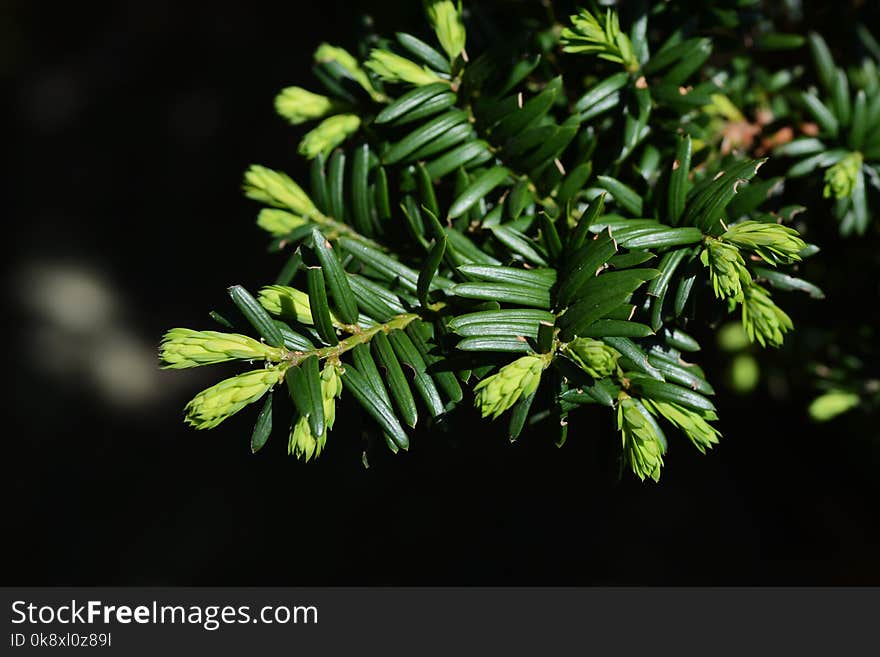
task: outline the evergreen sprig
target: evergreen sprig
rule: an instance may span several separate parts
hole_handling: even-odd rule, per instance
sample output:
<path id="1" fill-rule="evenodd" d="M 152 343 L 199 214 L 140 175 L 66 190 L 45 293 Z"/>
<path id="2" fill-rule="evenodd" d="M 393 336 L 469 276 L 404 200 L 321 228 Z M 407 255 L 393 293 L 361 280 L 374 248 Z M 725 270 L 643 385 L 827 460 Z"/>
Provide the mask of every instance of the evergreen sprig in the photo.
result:
<path id="1" fill-rule="evenodd" d="M 255 164 L 245 175 L 245 195 L 263 204 L 256 223 L 270 234 L 272 251 L 286 251 L 290 258 L 277 279 L 253 296 L 237 285 L 229 290 L 240 320 L 224 322 L 259 337 L 172 328 L 162 343 L 161 356 L 170 368 L 233 360 L 262 360 L 266 368 L 238 375 L 200 393 L 187 407 L 187 422 L 208 429 L 269 393 L 254 430 L 252 449 L 261 449 L 272 432 L 273 396 L 285 381 L 293 409 L 287 451 L 307 461 L 325 452 L 339 404 L 361 406 L 393 452 L 409 449 L 411 428 L 455 414 L 458 404 L 474 402 L 485 418 L 509 414 L 509 436 L 515 440 L 527 426 L 547 421 L 561 446 L 585 405 L 611 408 L 622 438 L 621 456 L 639 478 L 658 480 L 668 447 L 660 421 L 678 430 L 702 452 L 718 443 L 714 391 L 701 367 L 683 358 L 701 347 L 683 328 L 710 319 L 704 302 L 740 307 L 748 337 L 761 345 L 779 346 L 793 323 L 756 281 L 782 286 L 795 279 L 779 270 L 814 252 L 784 218 L 759 210 L 770 190 L 754 179 L 763 160 L 743 156 L 714 160 L 698 141 L 676 131 L 718 88 L 703 76 L 712 41 L 678 29 L 655 49 L 643 14 L 626 34 L 614 9 L 602 15 L 581 11 L 565 29 L 538 30 L 523 24 L 529 38 L 489 42 L 465 31 L 468 8 L 447 2 L 425 2 L 426 16 L 440 50 L 418 36 L 397 32 L 395 41 L 375 38 L 365 64 L 341 48 L 324 44 L 315 53 L 315 73 L 327 95 L 288 86 L 275 101 L 279 114 L 293 124 L 322 121 L 304 136 L 299 151 L 311 161 L 308 185 L 302 186 L 283 173 Z M 576 68 L 580 54 L 593 54 L 624 67 L 584 87 Z"/>
<path id="2" fill-rule="evenodd" d="M 778 147 L 774 154 L 798 159 L 787 172 L 789 179 L 824 171 L 823 197 L 833 199 L 833 213 L 840 223 L 840 231 L 842 235 L 865 234 L 870 223 L 869 192 L 871 187 L 880 190 L 880 103 L 880 53 L 869 46 L 877 43 L 864 27 L 858 33 L 867 47 L 860 67 L 849 71 L 837 66 L 823 37 L 817 33 L 809 34 L 808 41 L 819 86 L 801 92 L 799 98 L 804 116 L 816 124 L 815 135 L 801 137 Z"/>

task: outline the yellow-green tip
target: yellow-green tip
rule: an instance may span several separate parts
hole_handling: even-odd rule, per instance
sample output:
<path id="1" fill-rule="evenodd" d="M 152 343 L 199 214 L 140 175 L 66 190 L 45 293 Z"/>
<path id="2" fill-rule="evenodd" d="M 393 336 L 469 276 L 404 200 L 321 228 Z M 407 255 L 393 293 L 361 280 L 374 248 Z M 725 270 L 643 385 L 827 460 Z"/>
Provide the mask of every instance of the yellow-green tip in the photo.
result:
<path id="1" fill-rule="evenodd" d="M 185 407 L 185 421 L 197 429 L 209 429 L 216 426 L 246 406 L 258 400 L 275 385 L 283 380 L 284 372 L 283 368 L 268 368 L 247 372 L 222 381 L 196 395 Z"/>
<path id="2" fill-rule="evenodd" d="M 475 388 L 475 406 L 479 408 L 483 417 L 491 416 L 495 419 L 512 406 L 523 396 L 528 396 L 535 392 L 539 384 L 542 372 L 548 362 L 546 358 L 536 355 L 530 355 L 522 357 L 500 369 L 497 373 L 482 380 Z"/>
<path id="3" fill-rule="evenodd" d="M 281 350 L 270 346 L 244 335 L 212 331 L 200 331 L 184 328 L 173 328 L 164 335 L 160 345 L 159 354 L 164 369 L 182 369 L 236 360 L 261 361 L 278 361 L 281 357 Z"/>

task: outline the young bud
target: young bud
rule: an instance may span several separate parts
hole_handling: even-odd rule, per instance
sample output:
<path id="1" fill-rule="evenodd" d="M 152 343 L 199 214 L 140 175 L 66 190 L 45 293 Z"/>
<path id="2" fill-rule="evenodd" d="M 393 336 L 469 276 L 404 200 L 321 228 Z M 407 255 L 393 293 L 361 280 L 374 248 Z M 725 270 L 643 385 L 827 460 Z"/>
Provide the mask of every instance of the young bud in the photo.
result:
<path id="1" fill-rule="evenodd" d="M 314 456 L 316 457 L 320 455 L 326 440 L 326 433 L 317 439 L 312 434 L 307 417 L 300 417 L 297 419 L 292 428 L 288 444 L 288 454 L 292 455 L 307 462 Z"/>
<path id="2" fill-rule="evenodd" d="M 721 239 L 742 248 L 753 251 L 768 263 L 773 264 L 788 263 L 801 260 L 800 253 L 807 246 L 796 230 L 776 223 L 766 223 L 747 220 L 731 227 L 722 235 Z"/>
<path id="3" fill-rule="evenodd" d="M 741 302 L 743 298 L 743 288 L 749 286 L 752 280 L 741 255 L 736 246 L 714 239 L 710 239 L 700 256 L 701 262 L 710 269 L 710 275 L 716 297 L 723 299 L 726 298 Z"/>
<path id="4" fill-rule="evenodd" d="M 369 60 L 364 65 L 384 80 L 391 82 L 405 82 L 415 85 L 425 85 L 443 81 L 438 76 L 408 59 L 386 50 L 380 49 L 372 49 Z"/>
<path id="5" fill-rule="evenodd" d="M 327 364 L 321 372 L 321 387 L 322 401 L 325 423 L 325 433 L 316 439 L 312 433 L 307 417 L 300 417 L 294 425 L 289 439 L 288 452 L 298 458 L 308 461 L 313 457 L 317 458 L 323 450 L 326 443 L 327 434 L 334 424 L 336 415 L 336 398 L 340 396 L 342 391 L 342 380 L 337 366 Z"/>
<path id="6" fill-rule="evenodd" d="M 277 207 L 288 208 L 296 214 L 308 217 L 318 215 L 318 211 L 311 200 L 301 187 L 292 180 L 286 174 L 258 165 L 252 165 L 245 174 L 243 189 L 247 197 Z"/>
<path id="7" fill-rule="evenodd" d="M 313 159 L 322 153 L 328 153 L 352 134 L 356 132 L 360 126 L 360 118 L 353 114 L 339 114 L 328 118 L 324 120 L 304 136 L 299 145 L 298 152 L 309 159 Z"/>
<path id="8" fill-rule="evenodd" d="M 450 0 L 425 0 L 425 8 L 428 19 L 442 47 L 452 61 L 465 49 L 466 33 L 462 20 L 460 2 L 458 7 Z"/>
<path id="9" fill-rule="evenodd" d="M 354 80 L 372 96 L 377 101 L 384 100 L 384 96 L 374 88 L 367 74 L 361 67 L 357 60 L 348 52 L 342 48 L 323 43 L 316 50 L 314 54 L 314 61 L 317 63 L 334 62 L 347 72 L 350 77 Z"/>
<path id="10" fill-rule="evenodd" d="M 331 430 L 335 422 L 336 414 L 335 399 L 341 396 L 343 388 L 342 379 L 339 366 L 327 364 L 322 371 L 321 376 L 321 387 L 326 430 Z"/>
<path id="11" fill-rule="evenodd" d="M 624 454 L 633 471 L 643 482 L 645 478 L 651 478 L 655 482 L 659 480 L 665 449 L 661 440 L 656 433 L 653 422 L 639 406 L 638 402 L 630 397 L 624 397 L 619 400 L 617 411 L 617 427 L 621 431 Z"/>
<path id="12" fill-rule="evenodd" d="M 275 99 L 275 108 L 278 114 L 285 118 L 292 124 L 297 125 L 307 121 L 325 116 L 332 108 L 332 101 L 326 96 L 314 93 L 297 86 L 293 86 L 282 89 Z"/>
<path id="13" fill-rule="evenodd" d="M 864 158 L 860 152 L 852 152 L 827 170 L 824 177 L 825 183 L 823 194 L 825 198 L 833 197 L 837 199 L 843 199 L 851 196 L 855 187 Z"/>
<path id="14" fill-rule="evenodd" d="M 702 453 L 718 444 L 721 433 L 707 422 L 718 418 L 713 412 L 709 411 L 700 412 L 687 408 L 675 403 L 648 399 L 642 399 L 643 405 L 656 416 L 662 416 L 685 433 L 697 449 Z"/>
<path id="15" fill-rule="evenodd" d="M 304 292 L 291 287 L 278 285 L 270 285 L 261 289 L 258 295 L 258 301 L 268 313 L 287 318 L 294 319 L 303 324 L 310 325 L 314 323 L 311 313 L 308 295 Z"/>
<path id="16" fill-rule="evenodd" d="M 571 27 L 564 28 L 560 34 L 564 52 L 575 53 L 594 53 L 600 58 L 621 64 L 631 72 L 638 70 L 639 64 L 627 34 L 620 29 L 618 14 L 609 8 L 604 15 L 595 16 L 586 9 L 582 9 L 579 14 L 570 17 Z"/>
<path id="17" fill-rule="evenodd" d="M 512 406 L 522 396 L 529 396 L 537 389 L 543 369 L 550 363 L 546 357 L 535 355 L 531 355 L 522 357 L 503 367 L 497 373 L 482 380 L 475 388 L 475 406 L 480 409 L 483 418 L 491 415 L 494 420 Z"/>
<path id="18" fill-rule="evenodd" d="M 263 395 L 284 378 L 284 370 L 280 368 L 270 368 L 251 371 L 225 380 L 201 392 L 186 405 L 185 412 L 185 421 L 197 429 L 208 429 L 216 426 L 246 406 L 260 399 Z"/>
<path id="19" fill-rule="evenodd" d="M 272 235 L 278 237 L 284 236 L 307 223 L 306 219 L 283 210 L 266 208 L 261 210 L 258 216 L 257 225 Z"/>
<path id="20" fill-rule="evenodd" d="M 569 356 L 588 374 L 596 380 L 610 375 L 616 370 L 617 361 L 620 356 L 619 352 L 599 340 L 588 338 L 577 338 L 565 346 L 565 353 Z"/>
<path id="21" fill-rule="evenodd" d="M 247 336 L 213 331 L 199 331 L 183 328 L 170 329 L 164 336 L 160 346 L 160 358 L 165 364 L 162 369 L 181 369 L 236 360 L 264 360 L 277 361 L 281 359 L 281 350 L 267 345 Z"/>
<path id="22" fill-rule="evenodd" d="M 747 334 L 752 342 L 757 341 L 763 348 L 768 342 L 771 346 L 778 347 L 782 345 L 784 333 L 793 328 L 792 322 L 788 315 L 783 311 L 772 301 L 769 292 L 755 283 L 746 288 L 742 308 L 742 322 Z"/>
<path id="23" fill-rule="evenodd" d="M 825 422 L 856 407 L 860 402 L 859 396 L 850 392 L 838 390 L 832 390 L 821 395 L 812 401 L 809 407 L 808 412 L 812 419 L 818 422 Z"/>

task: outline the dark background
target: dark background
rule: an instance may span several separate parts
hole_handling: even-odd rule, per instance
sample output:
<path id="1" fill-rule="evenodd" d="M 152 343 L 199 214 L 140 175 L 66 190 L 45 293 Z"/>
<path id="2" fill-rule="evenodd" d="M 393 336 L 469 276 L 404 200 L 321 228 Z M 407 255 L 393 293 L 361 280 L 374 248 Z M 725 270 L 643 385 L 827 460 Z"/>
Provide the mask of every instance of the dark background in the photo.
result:
<path id="1" fill-rule="evenodd" d="M 261 454 L 250 456 L 248 441 L 254 413 L 245 411 L 210 433 L 190 431 L 180 422 L 185 401 L 219 378 L 217 368 L 185 372 L 158 372 L 154 349 L 169 326 L 212 327 L 205 313 L 223 300 L 226 286 L 237 282 L 253 289 L 273 278 L 283 261 L 266 254 L 266 240 L 253 223 L 257 207 L 239 194 L 242 171 L 253 161 L 302 175 L 295 149 L 301 132 L 284 125 L 271 108 L 276 91 L 289 84 L 317 87 L 309 71 L 311 52 L 322 39 L 351 48 L 366 6 L 385 33 L 421 21 L 416 2 L 222 3 L 162 2 L 49 3 L 8 0 L 0 4 L 0 76 L 10 89 L 3 151 L 9 159 L 6 227 L 13 232 L 8 258 L 6 367 L 5 495 L 3 584 L 667 584 L 880 583 L 877 465 L 880 445 L 870 417 L 852 415 L 818 428 L 805 418 L 806 397 L 769 395 L 767 384 L 746 399 L 721 391 L 723 444 L 707 456 L 674 439 L 660 485 L 642 484 L 627 474 L 620 481 L 606 459 L 617 439 L 608 413 L 595 413 L 574 424 L 563 450 L 537 432 L 510 446 L 502 435 L 472 421 L 464 433 L 419 433 L 405 456 L 372 450 L 369 470 L 360 463 L 365 438 L 349 403 L 321 459 L 306 466 L 285 455 L 284 439 L 277 434 Z M 809 5 L 808 21 L 847 38 L 839 4 Z M 834 318 L 815 305 L 801 303 L 791 312 L 797 325 Z M 709 341 L 702 361 L 712 373 L 725 365 Z"/>

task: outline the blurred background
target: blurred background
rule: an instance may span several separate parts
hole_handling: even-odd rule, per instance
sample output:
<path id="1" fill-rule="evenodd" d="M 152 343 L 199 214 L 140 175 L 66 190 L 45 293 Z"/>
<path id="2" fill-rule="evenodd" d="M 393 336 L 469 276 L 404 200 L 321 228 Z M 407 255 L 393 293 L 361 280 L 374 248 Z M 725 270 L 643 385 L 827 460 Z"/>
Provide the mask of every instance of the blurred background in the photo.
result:
<path id="1" fill-rule="evenodd" d="M 598 413 L 573 425 L 563 450 L 535 431 L 514 444 L 474 420 L 472 433 L 418 433 L 408 455 L 372 452 L 368 469 L 360 461 L 365 444 L 358 415 L 343 415 L 318 462 L 304 465 L 289 457 L 279 435 L 254 457 L 248 443 L 255 412 L 243 412 L 212 432 L 196 432 L 182 425 L 182 406 L 198 391 L 219 379 L 218 368 L 178 372 L 159 371 L 155 351 L 163 331 L 173 326 L 213 329 L 206 313 L 224 300 L 227 285 L 239 283 L 253 290 L 273 278 L 284 261 L 266 253 L 266 239 L 254 223 L 257 207 L 240 195 L 241 174 L 251 162 L 304 175 L 295 147 L 301 132 L 287 127 L 271 108 L 275 92 L 291 83 L 314 87 L 310 55 L 322 39 L 352 48 L 366 12 L 385 33 L 421 23 L 420 3 L 326 0 L 319 3 L 61 2 L 0 1 L 0 73 L 6 93 L 7 219 L 14 245 L 6 260 L 7 358 L 6 498 L 4 584 L 102 585 L 313 584 L 880 584 L 879 441 L 875 418 L 854 412 L 822 426 L 810 422 L 805 411 L 810 396 L 797 391 L 800 373 L 765 370 L 751 395 L 720 389 L 722 445 L 704 457 L 682 440 L 674 441 L 659 485 L 642 484 L 627 474 L 619 481 L 611 459 L 618 439 L 609 413 Z M 835 311 L 862 297 L 851 288 L 827 303 L 796 299 L 788 308 L 796 324 L 835 324 Z M 845 40 L 846 16 L 863 10 L 859 3 L 809 3 L 805 21 Z M 731 357 L 704 331 L 702 365 L 720 381 Z M 818 270 L 845 290 L 848 271 Z M 838 263 L 845 261 L 853 243 L 828 247 Z"/>

